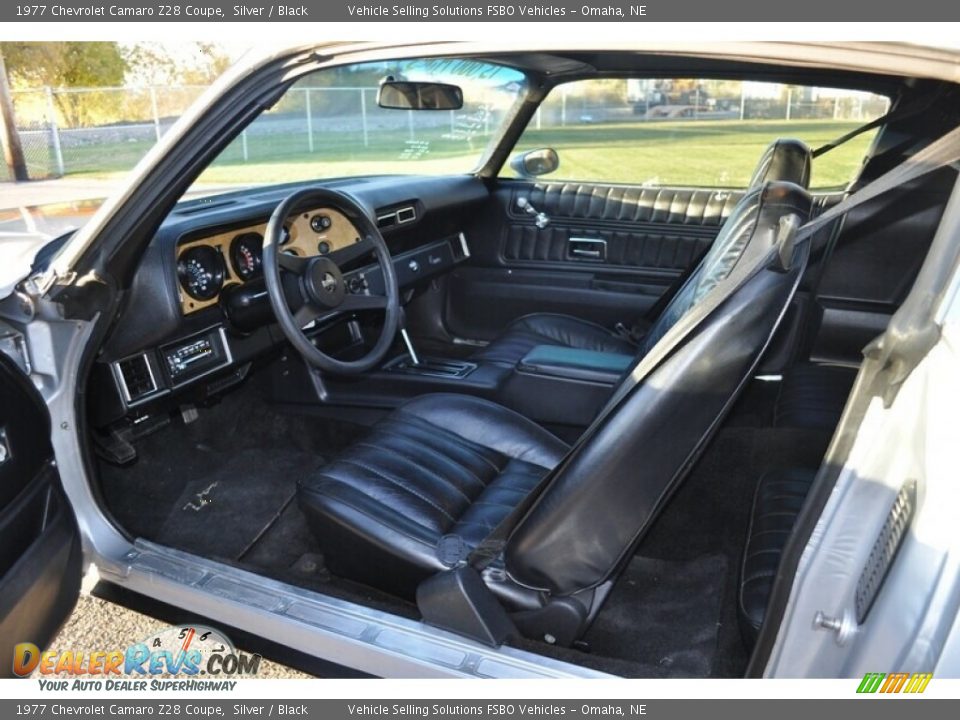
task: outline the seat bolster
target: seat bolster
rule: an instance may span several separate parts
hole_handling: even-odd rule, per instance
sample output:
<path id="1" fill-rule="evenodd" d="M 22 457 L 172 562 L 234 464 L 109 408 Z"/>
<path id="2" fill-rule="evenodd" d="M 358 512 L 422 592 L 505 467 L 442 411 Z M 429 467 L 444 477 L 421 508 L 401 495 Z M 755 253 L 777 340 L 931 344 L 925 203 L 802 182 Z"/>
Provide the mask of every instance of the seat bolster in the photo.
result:
<path id="1" fill-rule="evenodd" d="M 800 140 L 788 138 L 780 138 L 768 146 L 755 169 L 748 186 L 749 189 L 757 188 L 770 181 L 789 182 L 807 188 L 810 179 L 812 162 L 812 154 L 810 148 Z"/>
<path id="2" fill-rule="evenodd" d="M 325 552 L 326 564 L 332 572 L 405 597 L 411 597 L 417 585 L 429 571 L 444 569 L 436 554 L 437 543 L 441 535 L 440 530 L 421 525 L 400 512 L 341 481 L 312 478 L 299 482 L 299 506 L 315 534 L 323 539 L 323 548 L 338 548 L 336 553 Z"/>
<path id="3" fill-rule="evenodd" d="M 398 417 L 413 416 L 454 434 L 475 445 L 492 450 L 504 456 L 536 465 L 549 470 L 555 467 L 570 448 L 561 440 L 520 414 L 487 400 L 466 395 L 437 393 L 418 397 L 402 405 L 396 412 Z"/>

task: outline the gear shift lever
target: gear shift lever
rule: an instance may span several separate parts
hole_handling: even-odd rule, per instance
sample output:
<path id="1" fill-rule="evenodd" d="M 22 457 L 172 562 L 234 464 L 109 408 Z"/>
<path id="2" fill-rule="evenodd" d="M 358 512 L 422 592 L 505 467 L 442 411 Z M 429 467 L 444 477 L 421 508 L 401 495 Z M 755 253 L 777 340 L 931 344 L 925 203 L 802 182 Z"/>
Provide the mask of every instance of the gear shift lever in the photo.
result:
<path id="1" fill-rule="evenodd" d="M 406 324 L 406 316 L 404 308 L 400 306 L 399 313 L 398 322 L 400 333 L 407 350 L 411 362 L 413 366 L 418 366 L 421 364 L 407 329 Z"/>

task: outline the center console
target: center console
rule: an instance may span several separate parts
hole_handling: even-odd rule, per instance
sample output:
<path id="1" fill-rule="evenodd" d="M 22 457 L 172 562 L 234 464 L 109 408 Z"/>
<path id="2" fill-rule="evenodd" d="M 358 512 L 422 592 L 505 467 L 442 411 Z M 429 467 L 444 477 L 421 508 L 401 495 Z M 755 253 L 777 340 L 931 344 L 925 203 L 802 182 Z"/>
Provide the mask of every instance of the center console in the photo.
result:
<path id="1" fill-rule="evenodd" d="M 591 422 L 612 394 L 615 387 L 634 364 L 635 357 L 631 355 L 584 350 L 558 346 L 540 345 L 533 348 L 513 369 L 498 392 L 497 400 L 526 416 L 543 423 L 586 427 Z"/>
<path id="2" fill-rule="evenodd" d="M 476 363 L 459 360 L 455 360 L 427 357 L 418 357 L 416 363 L 409 354 L 395 358 L 382 367 L 382 371 L 411 376 L 421 376 L 435 378 L 444 378 L 455 379 L 466 378 L 479 367 Z"/>

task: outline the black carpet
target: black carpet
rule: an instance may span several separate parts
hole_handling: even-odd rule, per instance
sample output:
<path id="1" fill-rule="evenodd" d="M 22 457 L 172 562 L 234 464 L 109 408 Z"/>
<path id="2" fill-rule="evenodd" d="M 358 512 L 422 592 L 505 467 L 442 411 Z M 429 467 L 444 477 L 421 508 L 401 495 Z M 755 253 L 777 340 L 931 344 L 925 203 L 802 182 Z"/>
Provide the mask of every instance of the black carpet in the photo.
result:
<path id="1" fill-rule="evenodd" d="M 293 451 L 278 452 L 255 448 L 223 456 L 215 469 L 188 482 L 155 539 L 160 543 L 184 549 L 202 556 L 217 558 L 240 559 L 244 554 L 276 520 L 295 496 L 297 479 L 316 468 L 322 459 L 313 454 Z"/>
<path id="2" fill-rule="evenodd" d="M 717 648 L 709 677 L 741 677 L 749 659 L 741 639 L 736 610 L 740 563 L 745 542 L 753 493 L 762 474 L 771 467 L 818 467 L 830 437 L 821 431 L 735 426 L 722 429 L 639 546 L 638 552 L 646 557 L 672 561 L 692 561 L 708 555 L 726 557 L 725 573 L 712 584 L 703 586 L 700 592 L 709 593 L 720 599 L 717 618 Z"/>
<path id="3" fill-rule="evenodd" d="M 201 409 L 198 421 L 186 425 L 180 420 L 137 443 L 138 460 L 123 468 L 101 463 L 101 487 L 108 509 L 131 534 L 232 562 L 281 580 L 407 616 L 416 616 L 414 605 L 329 574 L 294 497 L 296 480 L 365 432 L 363 428 L 333 419 L 281 413 L 244 388 L 212 407 Z M 775 466 L 817 466 L 829 438 L 824 432 L 769 427 L 771 387 L 763 386 L 748 394 L 716 437 L 639 546 L 637 554 L 620 577 L 586 638 L 591 652 L 522 640 L 521 647 L 608 672 L 633 677 L 734 677 L 742 675 L 747 661 L 735 615 L 738 572 L 753 491 L 763 471 Z"/>
<path id="4" fill-rule="evenodd" d="M 692 560 L 672 561 L 641 557 L 633 558 L 617 582 L 597 619 L 585 637 L 594 655 L 627 660 L 647 666 L 652 676 L 669 678 L 678 677 L 708 677 L 711 673 L 717 648 L 718 622 L 722 597 L 709 589 L 722 587 L 728 568 L 727 558 L 722 555 L 706 555 Z"/>
<path id="5" fill-rule="evenodd" d="M 197 552 L 209 551 L 221 558 L 236 558 L 261 533 L 267 520 L 279 514 L 292 495 L 299 475 L 323 464 L 325 459 L 360 435 L 365 429 L 347 422 L 275 411 L 246 386 L 210 406 L 199 409 L 199 418 L 186 425 L 178 416 L 166 427 L 136 442 L 137 460 L 123 467 L 100 462 L 100 488 L 109 511 L 130 534 Z M 197 511 L 187 508 L 189 503 L 197 504 L 208 489 L 210 502 Z M 195 540 L 202 543 L 198 548 L 186 546 Z M 224 535 L 222 540 L 210 539 L 207 535 Z"/>

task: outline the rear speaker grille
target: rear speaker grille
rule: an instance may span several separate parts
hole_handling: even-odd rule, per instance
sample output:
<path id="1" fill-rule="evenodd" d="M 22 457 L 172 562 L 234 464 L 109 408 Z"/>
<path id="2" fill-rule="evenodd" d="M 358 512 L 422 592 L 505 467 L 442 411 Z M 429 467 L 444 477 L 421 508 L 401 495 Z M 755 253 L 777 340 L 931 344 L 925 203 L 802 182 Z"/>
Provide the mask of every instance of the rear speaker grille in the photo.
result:
<path id="1" fill-rule="evenodd" d="M 858 623 L 862 623 L 866 617 L 878 595 L 883 582 L 894 560 L 913 517 L 916 499 L 916 481 L 910 480 L 903 485 L 898 494 L 883 526 L 874 544 L 867 562 L 858 581 L 856 591 L 856 611 Z"/>

